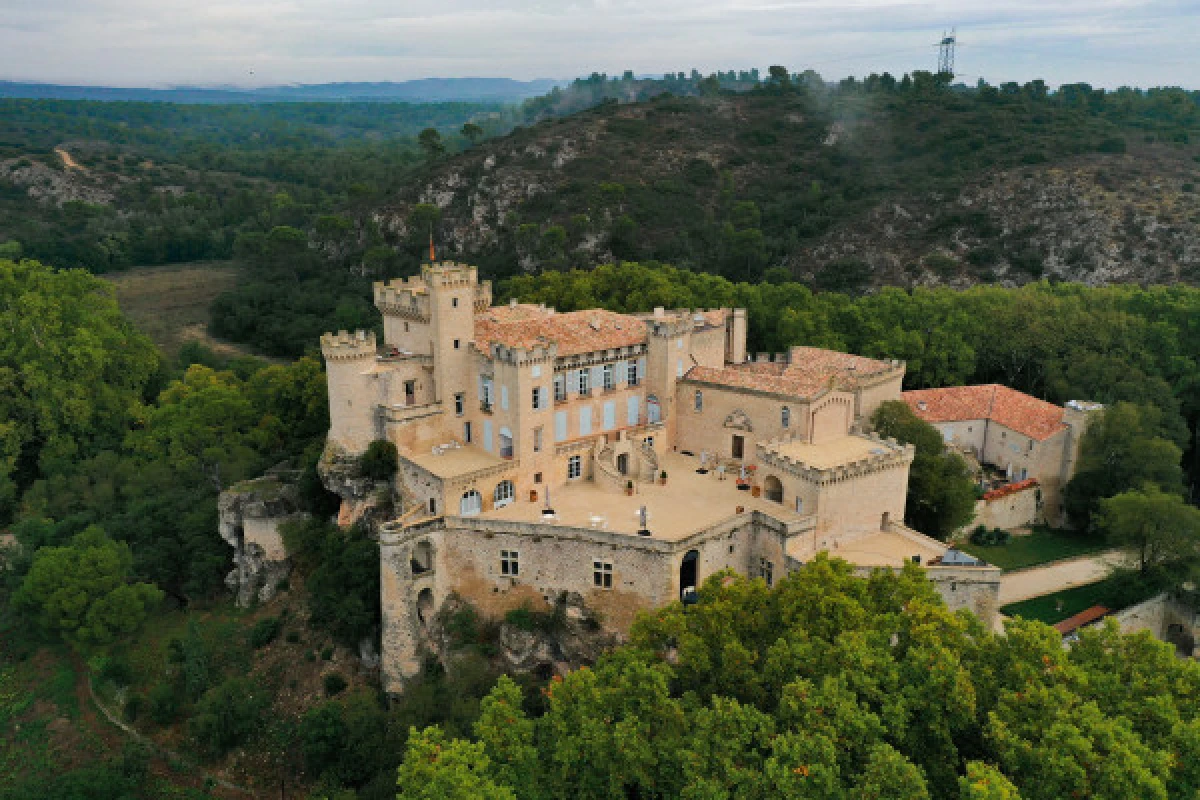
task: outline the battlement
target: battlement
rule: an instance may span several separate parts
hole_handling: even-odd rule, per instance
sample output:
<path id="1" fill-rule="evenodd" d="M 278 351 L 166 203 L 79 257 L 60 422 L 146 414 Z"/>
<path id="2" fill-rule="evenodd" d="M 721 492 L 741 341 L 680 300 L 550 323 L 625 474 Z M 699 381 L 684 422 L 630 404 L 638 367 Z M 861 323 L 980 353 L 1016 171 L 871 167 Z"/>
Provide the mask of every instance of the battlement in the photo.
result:
<path id="1" fill-rule="evenodd" d="M 515 366 L 523 366 L 533 364 L 548 363 L 553 364 L 557 357 L 558 347 L 556 343 L 543 340 L 544 344 L 539 344 L 529 348 L 513 348 L 497 343 L 492 343 L 489 355 L 494 361 Z"/>
<path id="2" fill-rule="evenodd" d="M 853 434 L 822 444 L 810 444 L 797 439 L 779 439 L 757 444 L 757 451 L 762 462 L 814 484 L 825 485 L 884 470 L 909 465 L 915 456 L 915 449 L 912 445 L 899 443 L 893 438 L 886 439 L 873 434 Z"/>
<path id="3" fill-rule="evenodd" d="M 335 334 L 331 333 L 323 334 L 321 338 L 321 347 L 324 358 L 328 361 L 344 361 L 368 358 L 375 358 L 377 351 L 375 333 L 361 330 L 352 333 L 342 330 Z"/>
<path id="4" fill-rule="evenodd" d="M 382 314 L 427 322 L 429 318 L 429 298 L 426 286 L 417 279 L 395 280 L 388 283 L 378 282 L 374 283 L 374 304 Z"/>
<path id="5" fill-rule="evenodd" d="M 478 286 L 478 274 L 476 268 L 468 265 L 452 262 L 440 262 L 436 263 L 423 265 L 421 277 L 429 288 L 443 288 L 473 286 Z"/>

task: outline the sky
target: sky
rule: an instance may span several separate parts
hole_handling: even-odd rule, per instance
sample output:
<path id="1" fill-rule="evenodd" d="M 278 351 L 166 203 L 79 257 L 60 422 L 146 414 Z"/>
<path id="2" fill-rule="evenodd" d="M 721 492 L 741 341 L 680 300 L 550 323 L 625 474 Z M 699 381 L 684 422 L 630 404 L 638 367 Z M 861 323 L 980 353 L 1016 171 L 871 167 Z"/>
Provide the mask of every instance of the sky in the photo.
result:
<path id="1" fill-rule="evenodd" d="M 347 81 L 397 81 L 427 77 L 571 78 L 593 72 L 655 74 L 670 71 L 747 69 L 781 63 L 796 71 L 813 68 L 830 80 L 888 70 L 894 74 L 936 67 L 936 44 L 945 28 L 957 29 L 956 75 L 968 82 L 1044 79 L 1051 84 L 1085 81 L 1099 87 L 1174 85 L 1200 89 L 1200 0 L 707 0 L 171 0 L 0 0 L 0 80 L 139 87 L 238 85 L 250 86 Z"/>

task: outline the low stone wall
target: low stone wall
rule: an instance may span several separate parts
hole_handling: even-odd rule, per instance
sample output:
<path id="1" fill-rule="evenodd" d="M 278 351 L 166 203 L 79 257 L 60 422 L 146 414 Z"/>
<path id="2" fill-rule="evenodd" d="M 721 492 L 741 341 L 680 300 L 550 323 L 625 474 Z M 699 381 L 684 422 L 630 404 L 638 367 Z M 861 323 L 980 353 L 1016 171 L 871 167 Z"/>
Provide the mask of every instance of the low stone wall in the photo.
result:
<path id="1" fill-rule="evenodd" d="M 976 502 L 975 517 L 969 527 L 973 528 L 980 525 L 992 528 L 1010 529 L 1028 526 L 1039 522 L 1041 489 L 1035 482 L 1025 488 L 990 499 L 985 498 Z"/>
<path id="2" fill-rule="evenodd" d="M 1117 621 L 1123 633 L 1129 634 L 1145 630 L 1156 638 L 1162 639 L 1165 633 L 1168 602 L 1168 597 L 1166 593 L 1162 593 L 1140 603 L 1121 610 L 1112 615 Z"/>

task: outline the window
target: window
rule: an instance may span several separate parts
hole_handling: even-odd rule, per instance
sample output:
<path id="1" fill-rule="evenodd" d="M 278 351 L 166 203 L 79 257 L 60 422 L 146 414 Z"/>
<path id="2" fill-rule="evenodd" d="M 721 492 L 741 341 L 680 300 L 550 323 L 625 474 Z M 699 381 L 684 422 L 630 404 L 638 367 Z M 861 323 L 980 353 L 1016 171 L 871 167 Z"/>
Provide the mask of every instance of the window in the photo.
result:
<path id="1" fill-rule="evenodd" d="M 533 452 L 541 452 L 543 445 L 543 427 L 538 426 L 533 430 Z"/>
<path id="2" fill-rule="evenodd" d="M 588 394 L 590 391 L 590 371 L 586 369 L 577 370 L 577 383 L 578 393 L 582 395 Z"/>
<path id="3" fill-rule="evenodd" d="M 518 551 L 512 550 L 501 550 L 501 574 L 505 576 L 515 576 L 519 575 L 519 555 Z"/>
<path id="4" fill-rule="evenodd" d="M 431 515 L 436 513 L 436 498 L 430 498 L 428 502 L 429 512 Z"/>
<path id="5" fill-rule="evenodd" d="M 497 484 L 494 490 L 493 496 L 495 508 L 501 508 L 513 502 L 515 495 L 514 483 L 510 480 L 504 480 Z"/>
<path id="6" fill-rule="evenodd" d="M 455 403 L 455 412 L 457 416 L 462 416 L 465 411 L 465 395 L 462 393 L 456 393 L 454 397 Z"/>
<path id="7" fill-rule="evenodd" d="M 534 484 L 541 484 L 543 481 L 543 475 L 540 471 L 534 474 Z"/>
<path id="8" fill-rule="evenodd" d="M 1031 439 L 1028 443 L 1028 451 L 1031 452 L 1034 450 L 1034 440 Z"/>
<path id="9" fill-rule="evenodd" d="M 702 391 L 696 391 L 694 395 L 694 407 L 695 411 L 699 412 L 703 410 L 703 395 Z"/>
<path id="10" fill-rule="evenodd" d="M 677 368 L 676 373 L 679 378 L 683 377 L 684 373 L 684 363 L 683 359 L 677 359 Z"/>
<path id="11" fill-rule="evenodd" d="M 409 332 L 410 330 L 409 323 L 405 321 L 404 326 L 404 332 Z"/>
<path id="12" fill-rule="evenodd" d="M 677 349 L 682 349 L 683 347 L 683 339 L 681 338 L 677 340 Z"/>
<path id="13" fill-rule="evenodd" d="M 609 364 L 603 365 L 602 374 L 602 385 L 605 390 L 611 390 L 615 388 L 614 370 L 613 365 Z"/>
<path id="14" fill-rule="evenodd" d="M 553 383 L 554 387 L 554 396 L 555 402 L 565 402 L 567 398 L 566 379 L 564 374 L 559 373 L 554 375 Z"/>
<path id="15" fill-rule="evenodd" d="M 461 343 L 459 339 L 454 339 L 453 342 L 453 348 L 457 350 L 461 348 L 460 347 Z"/>
<path id="16" fill-rule="evenodd" d="M 568 423 L 566 411 L 559 411 L 555 413 L 555 429 L 554 434 L 555 438 L 555 442 L 560 442 L 566 440 Z"/>
<path id="17" fill-rule="evenodd" d="M 473 438 L 472 435 L 472 425 L 470 421 L 464 421 L 464 439 L 466 443 L 471 443 Z"/>
<path id="18" fill-rule="evenodd" d="M 509 459 L 513 458 L 514 454 L 513 438 L 510 430 L 506 427 L 502 427 L 499 432 L 499 454 L 502 458 Z"/>
<path id="19" fill-rule="evenodd" d="M 480 513 L 482 509 L 482 497 L 476 490 L 472 489 L 464 493 L 460 500 L 460 516 L 472 516 Z"/>
<path id="20" fill-rule="evenodd" d="M 579 479 L 582 475 L 582 459 L 580 455 L 574 455 L 569 457 L 567 467 L 567 476 L 568 480 Z"/>
<path id="21" fill-rule="evenodd" d="M 766 559 L 760 559 L 759 568 L 759 576 L 764 579 L 768 587 L 773 586 L 773 562 Z"/>
<path id="22" fill-rule="evenodd" d="M 534 387 L 532 390 L 532 406 L 533 410 L 539 410 L 542 408 L 543 396 L 541 387 Z"/>
<path id="23" fill-rule="evenodd" d="M 452 299 L 452 307 L 458 307 L 459 303 L 459 298 L 455 297 L 453 298 Z"/>
<path id="24" fill-rule="evenodd" d="M 613 566 L 611 562 L 601 561 L 597 560 L 593 562 L 594 578 L 594 586 L 598 588 L 611 589 L 613 585 Z"/>
<path id="25" fill-rule="evenodd" d="M 781 411 L 781 424 L 784 429 L 790 427 L 790 407 L 784 406 Z"/>
<path id="26" fill-rule="evenodd" d="M 627 367 L 627 383 L 631 386 L 635 386 L 639 384 L 638 361 L 629 361 Z"/>
<path id="27" fill-rule="evenodd" d="M 482 410 L 490 411 L 492 404 L 492 392 L 493 388 L 492 381 L 486 378 L 482 378 L 480 386 L 480 397 Z"/>
<path id="28" fill-rule="evenodd" d="M 592 431 L 592 411 L 591 407 L 584 407 L 579 409 L 579 436 L 585 436 L 590 435 Z"/>
<path id="29" fill-rule="evenodd" d="M 796 513 L 803 513 L 803 499 L 799 497 L 795 497 L 795 509 Z"/>
<path id="30" fill-rule="evenodd" d="M 502 410 L 508 410 L 509 406 L 508 389 L 506 385 L 501 385 L 500 390 L 500 404 Z"/>
<path id="31" fill-rule="evenodd" d="M 540 378 L 542 374 L 542 370 L 541 365 L 533 365 L 531 368 L 531 377 L 536 378 Z"/>

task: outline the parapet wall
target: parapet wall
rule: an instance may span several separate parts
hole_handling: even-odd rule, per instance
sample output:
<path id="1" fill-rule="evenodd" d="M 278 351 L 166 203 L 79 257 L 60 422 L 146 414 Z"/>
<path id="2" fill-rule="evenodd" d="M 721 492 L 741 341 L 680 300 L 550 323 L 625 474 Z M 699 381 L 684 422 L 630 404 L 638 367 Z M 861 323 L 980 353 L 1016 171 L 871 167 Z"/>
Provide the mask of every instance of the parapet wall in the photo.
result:
<path id="1" fill-rule="evenodd" d="M 327 333 L 322 335 L 320 340 L 323 357 L 328 361 L 341 361 L 366 358 L 373 358 L 377 355 L 376 337 L 374 332 L 359 330 L 352 333 L 342 330 L 335 334 Z"/>

